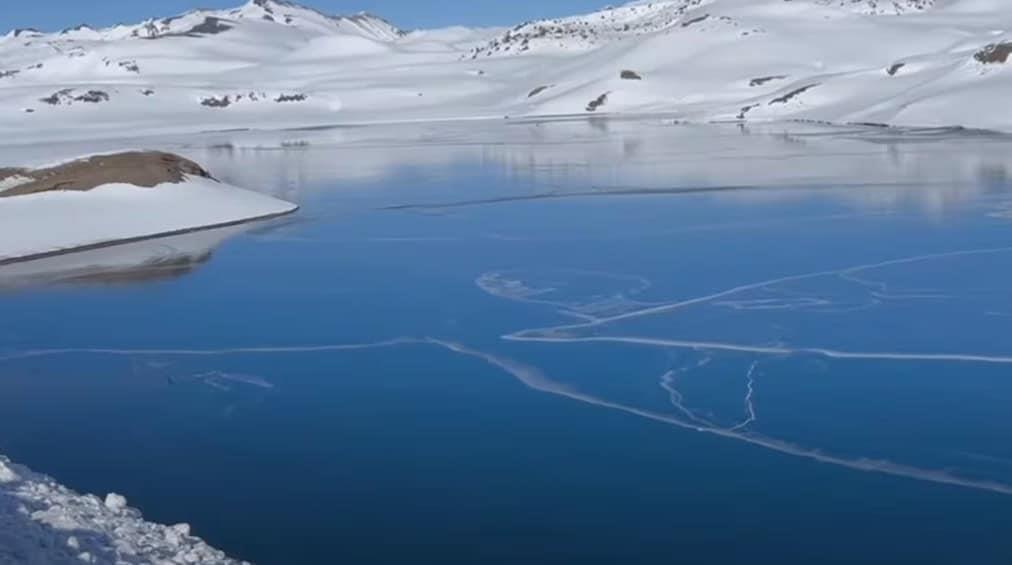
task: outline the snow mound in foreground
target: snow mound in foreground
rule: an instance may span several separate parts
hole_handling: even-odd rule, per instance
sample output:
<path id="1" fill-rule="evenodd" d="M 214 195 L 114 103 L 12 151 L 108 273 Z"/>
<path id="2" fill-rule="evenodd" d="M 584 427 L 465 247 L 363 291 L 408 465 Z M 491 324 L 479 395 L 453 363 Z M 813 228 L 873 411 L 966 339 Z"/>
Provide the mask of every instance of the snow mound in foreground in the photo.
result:
<path id="1" fill-rule="evenodd" d="M 217 564 L 240 564 L 193 535 L 188 524 L 165 526 L 145 521 L 139 511 L 128 507 L 126 498 L 112 493 L 103 500 L 95 496 L 78 494 L 57 483 L 52 479 L 11 463 L 9 459 L 0 455 L 0 563 L 39 564 L 53 565 L 90 563 L 95 564 L 180 564 L 184 563 Z"/>

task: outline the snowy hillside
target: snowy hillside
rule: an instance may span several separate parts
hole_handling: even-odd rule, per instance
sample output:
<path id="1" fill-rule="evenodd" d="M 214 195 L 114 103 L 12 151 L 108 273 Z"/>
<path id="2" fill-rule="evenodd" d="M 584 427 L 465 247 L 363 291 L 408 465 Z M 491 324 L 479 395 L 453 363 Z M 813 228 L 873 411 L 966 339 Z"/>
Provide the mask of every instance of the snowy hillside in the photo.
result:
<path id="1" fill-rule="evenodd" d="M 160 133 L 255 127 L 269 128 L 415 120 L 627 113 L 664 113 L 685 121 L 793 119 L 926 126 L 952 125 L 1012 130 L 1006 99 L 1012 91 L 1012 13 L 1005 0 L 683 0 L 639 1 L 589 14 L 525 23 L 503 30 L 455 28 L 404 33 L 375 15 L 333 16 L 280 0 L 254 0 L 232 10 L 203 11 L 106 29 L 78 28 L 50 34 L 18 29 L 0 37 L 0 132 L 5 140 L 23 141 L 121 135 L 123 131 Z"/>

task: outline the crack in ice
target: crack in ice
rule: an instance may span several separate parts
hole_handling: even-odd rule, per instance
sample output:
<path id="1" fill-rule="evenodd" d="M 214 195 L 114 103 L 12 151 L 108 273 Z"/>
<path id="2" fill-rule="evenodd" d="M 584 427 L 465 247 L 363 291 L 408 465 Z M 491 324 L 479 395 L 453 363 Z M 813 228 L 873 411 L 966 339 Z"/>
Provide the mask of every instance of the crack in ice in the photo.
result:
<path id="1" fill-rule="evenodd" d="M 210 356 L 276 353 L 299 354 L 303 353 L 352 351 L 393 347 L 411 344 L 430 344 L 458 354 L 478 359 L 514 377 L 527 388 L 603 408 L 610 409 L 689 430 L 738 441 L 784 454 L 855 470 L 1012 495 L 1012 485 L 996 481 L 966 478 L 954 474 L 950 471 L 926 469 L 880 459 L 842 457 L 829 454 L 817 449 L 806 448 L 781 440 L 751 432 L 714 426 L 707 421 L 688 420 L 672 415 L 628 405 L 592 395 L 553 380 L 537 368 L 512 359 L 468 347 L 457 342 L 431 337 L 420 338 L 402 337 L 372 343 L 249 347 L 214 349 L 156 349 L 70 348 L 28 351 L 3 358 L 8 359 L 75 354 L 157 356 Z"/>
<path id="2" fill-rule="evenodd" d="M 747 372 L 746 377 L 747 384 L 746 389 L 746 395 L 744 401 L 746 414 L 747 418 L 740 423 L 730 428 L 729 431 L 737 431 L 746 428 L 757 421 L 757 417 L 754 403 L 755 383 L 755 372 L 758 365 L 758 361 L 754 361 L 750 366 Z"/>

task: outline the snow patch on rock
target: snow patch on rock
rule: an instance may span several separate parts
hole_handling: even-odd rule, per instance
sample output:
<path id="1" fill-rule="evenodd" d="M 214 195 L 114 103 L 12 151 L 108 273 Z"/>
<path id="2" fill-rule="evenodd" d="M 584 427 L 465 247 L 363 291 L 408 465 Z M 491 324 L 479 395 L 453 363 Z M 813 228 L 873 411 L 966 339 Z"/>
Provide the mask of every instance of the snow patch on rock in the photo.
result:
<path id="1" fill-rule="evenodd" d="M 34 179 L 16 174 L 5 178 L 0 178 L 0 192 L 2 192 L 33 181 Z"/>

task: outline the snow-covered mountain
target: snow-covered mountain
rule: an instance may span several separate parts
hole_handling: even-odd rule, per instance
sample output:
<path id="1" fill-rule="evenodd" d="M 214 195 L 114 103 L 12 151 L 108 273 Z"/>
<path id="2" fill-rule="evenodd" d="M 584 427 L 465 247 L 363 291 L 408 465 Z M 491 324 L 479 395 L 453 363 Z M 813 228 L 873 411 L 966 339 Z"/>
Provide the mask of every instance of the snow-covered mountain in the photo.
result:
<path id="1" fill-rule="evenodd" d="M 0 132 L 9 140 L 118 135 L 129 132 L 296 126 L 429 119 L 663 112 L 687 121 L 792 119 L 928 126 L 951 125 L 1012 130 L 1012 113 L 1006 109 L 1012 89 L 1012 11 L 1004 0 L 642 0 L 588 14 L 524 23 L 508 29 L 454 28 L 405 32 L 372 15 L 332 16 L 282 0 L 254 0 L 232 10 L 193 11 L 179 16 L 102 29 L 83 26 L 51 34 L 19 29 L 0 37 Z"/>
<path id="2" fill-rule="evenodd" d="M 76 40 L 107 41 L 129 39 L 152 39 L 169 36 L 191 36 L 212 35 L 224 32 L 247 20 L 267 22 L 299 29 L 304 32 L 321 34 L 350 33 L 379 40 L 392 40 L 404 34 L 391 24 L 380 18 L 366 13 L 349 16 L 330 16 L 313 9 L 282 0 L 252 0 L 243 6 L 230 10 L 195 10 L 181 15 L 159 19 L 150 19 L 135 25 L 119 25 L 104 29 L 94 29 L 86 24 L 63 30 L 55 34 L 45 34 L 33 29 L 10 31 L 6 37 L 49 41 Z"/>

